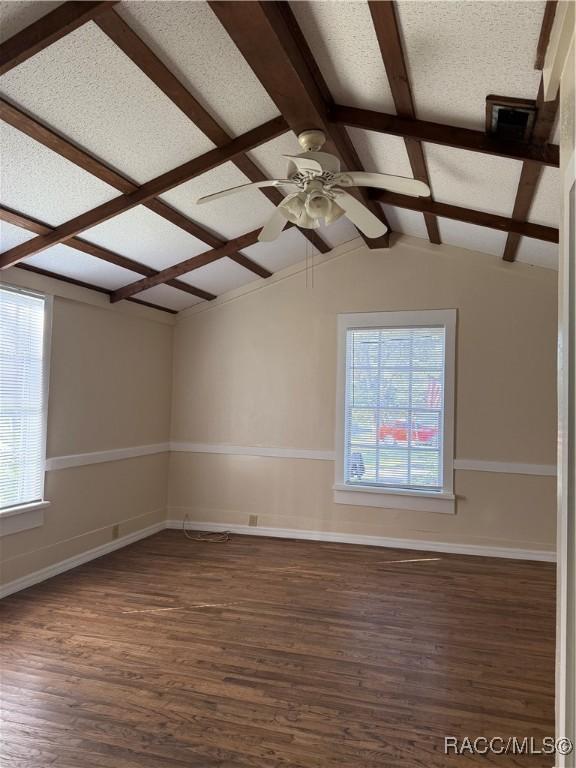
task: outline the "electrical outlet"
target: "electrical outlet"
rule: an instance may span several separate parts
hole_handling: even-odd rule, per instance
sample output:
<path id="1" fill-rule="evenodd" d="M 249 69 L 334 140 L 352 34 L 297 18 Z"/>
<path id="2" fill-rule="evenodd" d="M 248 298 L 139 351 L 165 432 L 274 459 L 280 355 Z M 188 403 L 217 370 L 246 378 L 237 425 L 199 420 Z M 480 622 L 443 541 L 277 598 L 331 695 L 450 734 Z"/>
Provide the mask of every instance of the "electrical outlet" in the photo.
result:
<path id="1" fill-rule="evenodd" d="M 258 516 L 256 515 L 249 515 L 249 526 L 252 527 L 257 527 L 258 525 Z"/>
<path id="2" fill-rule="evenodd" d="M 112 528 L 112 538 L 113 540 L 118 538 L 119 536 L 119 524 L 115 524 Z"/>

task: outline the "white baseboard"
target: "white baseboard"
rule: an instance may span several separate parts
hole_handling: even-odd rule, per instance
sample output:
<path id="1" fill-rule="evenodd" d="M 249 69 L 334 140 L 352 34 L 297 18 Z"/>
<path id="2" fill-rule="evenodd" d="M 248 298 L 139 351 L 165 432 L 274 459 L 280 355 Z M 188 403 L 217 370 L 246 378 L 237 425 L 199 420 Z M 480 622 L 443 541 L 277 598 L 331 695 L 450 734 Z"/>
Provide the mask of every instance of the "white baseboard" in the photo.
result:
<path id="1" fill-rule="evenodd" d="M 460 544 L 414 539 L 404 539 L 365 535 L 277 528 L 254 527 L 242 525 L 187 521 L 186 529 L 218 532 L 227 531 L 237 534 L 343 543 L 393 548 L 479 556 L 551 562 L 556 562 L 556 553 L 552 551 L 523 549 L 466 544 Z M 169 529 L 181 529 L 183 524 L 182 520 L 168 520 L 165 525 Z"/>
<path id="2" fill-rule="evenodd" d="M 71 569 L 154 534 L 164 530 L 167 525 L 162 521 L 92 549 L 34 572 L 28 575 L 12 581 L 0 587 L 0 599 L 9 595 L 46 580 Z"/>
<path id="3" fill-rule="evenodd" d="M 227 531 L 235 534 L 365 545 L 392 548 L 469 555 L 551 562 L 556 562 L 556 553 L 552 551 L 448 543 L 415 539 L 403 539 L 365 535 L 278 528 L 252 527 L 245 525 L 229 525 L 205 522 L 197 522 L 187 521 L 186 529 L 220 532 Z M 64 572 L 166 529 L 181 529 L 183 525 L 182 520 L 162 521 L 52 565 L 10 582 L 0 587 L 0 599 L 44 581 Z"/>

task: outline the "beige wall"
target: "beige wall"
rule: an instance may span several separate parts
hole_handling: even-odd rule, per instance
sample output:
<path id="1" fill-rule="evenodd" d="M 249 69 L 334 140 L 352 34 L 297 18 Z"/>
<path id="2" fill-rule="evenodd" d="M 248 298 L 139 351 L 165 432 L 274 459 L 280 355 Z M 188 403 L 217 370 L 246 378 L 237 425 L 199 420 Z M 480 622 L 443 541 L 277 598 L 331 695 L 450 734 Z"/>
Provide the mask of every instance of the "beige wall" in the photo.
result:
<path id="1" fill-rule="evenodd" d="M 195 309 L 181 315 L 175 327 L 173 317 L 127 303 L 111 308 L 104 296 L 16 270 L 9 270 L 2 279 L 56 294 L 54 303 L 47 454 L 50 458 L 173 441 L 333 451 L 334 443 L 336 360 L 336 315 L 341 312 L 458 307 L 456 458 L 546 465 L 555 463 L 555 391 L 556 273 L 449 247 L 438 248 L 404 237 L 389 251 L 356 250 L 326 259 L 315 269 L 314 288 L 306 288 L 304 273 L 296 267 L 270 279 L 264 290 L 242 289 L 198 313 Z M 112 541 L 116 524 L 120 537 L 185 513 L 197 521 L 244 524 L 256 513 L 259 526 L 534 549 L 553 549 L 555 478 L 467 471 L 456 471 L 457 515 L 450 515 L 335 505 L 332 500 L 333 461 L 178 452 L 156 454 L 47 472 L 45 525 L 0 538 L 5 583 Z"/>
<path id="2" fill-rule="evenodd" d="M 303 272 L 272 281 L 264 290 L 242 292 L 201 311 L 192 310 L 176 324 L 172 439 L 181 442 L 334 450 L 336 362 L 336 315 L 345 312 L 447 308 L 458 308 L 456 427 L 456 458 L 497 462 L 554 465 L 556 445 L 556 272 L 519 264 L 509 265 L 496 258 L 446 246 L 438 249 L 414 238 L 401 238 L 390 251 L 370 251 L 364 247 L 326 261 L 316 268 L 313 288 L 306 288 Z M 332 503 L 333 462 L 178 452 L 171 455 L 169 513 L 174 519 L 186 514 L 198 521 L 247 524 L 249 514 L 259 515 L 259 525 L 536 549 L 553 549 L 555 525 L 555 480 L 551 477 L 456 471 L 457 515 L 448 515 L 351 507 Z"/>
<path id="3" fill-rule="evenodd" d="M 55 290 L 61 293 L 54 298 L 47 445 L 47 457 L 55 457 L 165 442 L 169 440 L 171 395 L 172 345 L 172 317 L 129 304 L 121 309 L 111 308 L 101 296 L 23 273 L 19 270 L 10 270 L 3 279 L 14 284 L 24 284 L 49 293 Z M 70 468 L 47 472 L 45 497 L 51 504 L 44 512 L 44 526 L 0 538 L 2 581 L 8 582 L 111 541 L 114 525 L 118 524 L 120 537 L 165 519 L 168 455 L 163 453 L 123 460 Z"/>
<path id="4" fill-rule="evenodd" d="M 54 304 L 47 453 L 49 457 L 163 442 L 169 439 L 172 351 L 170 326 L 57 297 Z"/>

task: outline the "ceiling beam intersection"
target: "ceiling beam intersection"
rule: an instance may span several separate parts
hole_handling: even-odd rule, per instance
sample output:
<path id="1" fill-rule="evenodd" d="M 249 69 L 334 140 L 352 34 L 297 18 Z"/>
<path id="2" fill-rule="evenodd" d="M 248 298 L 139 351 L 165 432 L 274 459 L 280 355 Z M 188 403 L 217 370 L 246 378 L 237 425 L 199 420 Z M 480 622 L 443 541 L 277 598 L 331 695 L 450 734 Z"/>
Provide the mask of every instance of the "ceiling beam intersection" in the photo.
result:
<path id="1" fill-rule="evenodd" d="M 158 274 L 158 271 L 144 264 L 79 238 L 74 237 L 67 241 L 65 245 L 112 264 L 148 277 L 152 277 Z M 0 206 L 0 220 L 34 233 L 38 235 L 46 235 L 55 229 L 36 219 L 26 216 L 19 212 L 4 206 Z M 170 286 L 208 301 L 215 299 L 215 295 L 182 281 L 174 279 L 168 282 Z M 51 276 L 57 276 L 55 272 Z"/>
<path id="2" fill-rule="evenodd" d="M 416 115 L 412 91 L 404 53 L 402 37 L 395 4 L 392 0 L 369 0 L 368 4 L 397 114 L 404 118 L 415 119 Z M 404 137 L 405 146 L 414 178 L 431 186 L 424 150 L 420 140 Z M 430 213 L 423 214 L 430 243 L 441 244 L 441 240 L 437 217 Z"/>
<path id="3" fill-rule="evenodd" d="M 83 231 L 153 199 L 159 195 L 236 157 L 285 132 L 286 124 L 282 117 L 278 117 L 234 139 L 222 147 L 211 150 L 155 178 L 136 188 L 133 192 L 119 196 L 60 225 L 48 234 L 39 236 L 8 250 L 0 255 L 0 268 L 5 268 L 29 256 L 42 251 L 61 242 L 65 242 Z"/>
<path id="4" fill-rule="evenodd" d="M 542 172 L 542 167 L 531 162 L 524 162 L 522 168 L 512 215 L 514 219 L 527 219 L 533 204 Z M 536 101 L 537 113 L 532 132 L 532 140 L 538 145 L 544 144 L 549 141 L 557 118 L 559 103 L 559 92 L 553 101 L 545 102 L 544 97 L 544 76 L 542 74 Z M 554 0 L 548 0 L 545 7 L 537 48 L 535 64 L 535 69 L 542 69 L 556 12 L 557 4 Z M 520 246 L 521 236 L 511 232 L 507 238 L 502 258 L 506 261 L 511 262 L 515 261 Z"/>
<path id="5" fill-rule="evenodd" d="M 139 188 L 137 184 L 100 160 L 49 128 L 15 106 L 0 97 L 0 118 L 35 140 L 69 160 L 79 167 L 126 194 L 136 191 Z M 147 208 L 171 223 L 212 247 L 218 247 L 225 241 L 187 217 L 160 199 L 155 198 L 144 203 Z M 246 257 L 245 267 L 262 277 L 261 268 Z"/>
<path id="6" fill-rule="evenodd" d="M 28 264 L 24 263 L 15 264 L 15 269 L 20 269 L 73 285 L 84 288 L 104 294 L 110 297 L 113 292 L 108 289 L 83 281 Z M 128 301 L 174 315 L 179 313 L 177 310 L 172 309 L 143 300 L 131 297 L 126 300 Z"/>
<path id="7" fill-rule="evenodd" d="M 327 138 L 325 150 L 339 156 L 345 168 L 352 170 L 362 170 L 359 159 L 345 131 L 334 127 L 328 119 L 331 97 L 304 37 L 287 2 L 244 2 L 237 0 L 229 2 L 210 1 L 210 6 L 291 128 L 297 135 L 305 130 L 313 128 L 323 130 Z M 364 189 L 354 190 L 363 203 L 381 220 L 389 226 L 381 207 L 371 200 Z M 363 238 L 370 248 L 389 247 L 389 231 L 384 236 L 375 239 Z"/>
<path id="8" fill-rule="evenodd" d="M 559 146 L 546 143 L 506 141 L 494 137 L 481 131 L 415 119 L 408 119 L 395 115 L 352 107 L 336 105 L 330 110 L 329 119 L 340 124 L 417 140 L 470 151 L 557 167 L 559 167 Z"/>
<path id="9" fill-rule="evenodd" d="M 172 279 L 223 258 L 232 256 L 242 249 L 258 243 L 259 230 L 253 230 L 229 241 L 218 248 L 213 249 L 171 266 L 152 277 L 147 277 L 119 289 L 112 294 L 111 301 L 116 302 L 145 290 L 167 280 Z"/>
<path id="10" fill-rule="evenodd" d="M 113 11 L 96 19 L 96 23 L 100 28 L 139 68 L 216 146 L 222 146 L 229 142 L 232 138 L 144 41 L 136 33 L 114 9 Z M 236 166 L 252 182 L 262 181 L 268 178 L 249 157 L 244 155 L 233 161 Z M 302 234 L 322 253 L 328 252 L 330 248 L 315 231 L 301 230 Z M 277 189 L 270 188 L 258 190 L 276 206 L 284 199 L 284 195 Z"/>
<path id="11" fill-rule="evenodd" d="M 471 209 L 439 202 L 423 197 L 414 197 L 385 191 L 373 190 L 370 196 L 382 203 L 393 206 L 435 215 L 439 217 L 451 219 L 506 232 L 511 232 L 552 243 L 559 243 L 559 232 L 557 228 L 546 226 Z"/>
<path id="12" fill-rule="evenodd" d="M 11 37 L 0 45 L 0 75 L 7 72 L 89 21 L 95 19 L 111 10 L 118 0 L 92 1 L 85 0 L 78 2 L 65 2 L 33 23 Z"/>
<path id="13" fill-rule="evenodd" d="M 542 165 L 527 161 L 523 163 L 512 215 L 513 219 L 523 221 L 527 220 L 535 198 L 543 167 Z M 533 129 L 533 140 L 537 142 L 546 142 L 552 133 L 557 114 L 559 102 L 559 93 L 554 101 L 544 102 L 544 93 L 543 78 L 540 85 L 536 102 L 537 114 Z M 522 235 L 512 232 L 508 234 L 502 258 L 506 261 L 511 262 L 515 261 L 520 244 Z"/>

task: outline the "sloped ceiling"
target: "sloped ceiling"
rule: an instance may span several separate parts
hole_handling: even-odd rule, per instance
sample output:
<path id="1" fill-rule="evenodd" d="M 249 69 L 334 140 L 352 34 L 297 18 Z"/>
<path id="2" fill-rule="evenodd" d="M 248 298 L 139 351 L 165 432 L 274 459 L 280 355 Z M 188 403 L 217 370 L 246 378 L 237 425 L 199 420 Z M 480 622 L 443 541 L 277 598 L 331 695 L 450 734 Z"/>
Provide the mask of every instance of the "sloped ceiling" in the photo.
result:
<path id="1" fill-rule="evenodd" d="M 89 21 L 0 77 L 2 97 L 139 185 L 216 146 L 93 21 Z M 397 5 L 417 118 L 483 131 L 486 95 L 492 93 L 535 99 L 541 76 L 533 67 L 545 2 L 456 2 L 401 0 Z M 206 2 L 140 2 L 136 0 L 117 4 L 117 12 L 230 136 L 235 137 L 277 116 L 278 110 Z M 394 102 L 367 4 L 360 2 L 292 2 L 292 9 L 336 103 L 395 114 Z M 119 195 L 118 190 L 10 125 L 2 123 L 2 205 L 54 227 Z M 435 200 L 510 217 L 513 209 L 522 162 L 425 143 L 424 150 Z M 81 233 L 85 240 L 159 271 L 210 249 L 205 242 L 141 205 Z M 233 163 L 226 163 L 160 196 L 172 208 L 224 240 L 261 227 L 274 208 L 270 200 L 255 190 L 200 208 L 193 201 L 200 195 L 250 181 Z M 31 265 L 113 291 L 138 279 L 142 275 L 60 244 L 24 260 Z M 403 139 L 359 129 L 347 129 L 364 169 L 413 176 Z M 272 273 L 304 259 L 312 246 L 297 229 L 287 229 L 276 243 L 251 245 L 242 253 Z M 224 258 L 181 276 L 183 282 L 217 295 L 261 277 L 231 259 Z M 442 241 L 501 257 L 506 233 L 447 219 L 438 219 Z M 558 228 L 559 171 L 546 166 L 528 219 Z M 267 176 L 284 176 L 283 155 L 300 151 L 294 134 L 288 132 L 248 153 L 250 158 Z M 10 37 L 60 4 L 49 2 L 1 2 L 2 39 Z M 136 297 L 175 311 L 203 300 L 168 285 L 156 285 Z M 517 260 L 554 269 L 557 263 L 557 245 L 523 237 Z M 392 228 L 399 232 L 427 238 L 423 215 L 416 212 L 383 206 Z M 357 231 L 344 221 L 320 233 L 331 248 L 355 237 Z M 33 237 L 33 233 L 2 221 L 2 252 Z"/>

